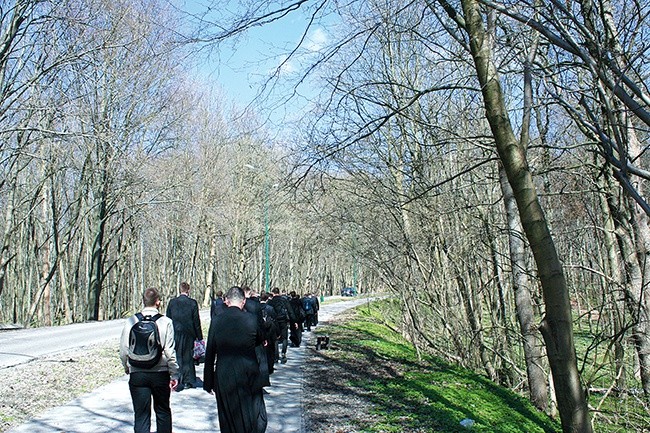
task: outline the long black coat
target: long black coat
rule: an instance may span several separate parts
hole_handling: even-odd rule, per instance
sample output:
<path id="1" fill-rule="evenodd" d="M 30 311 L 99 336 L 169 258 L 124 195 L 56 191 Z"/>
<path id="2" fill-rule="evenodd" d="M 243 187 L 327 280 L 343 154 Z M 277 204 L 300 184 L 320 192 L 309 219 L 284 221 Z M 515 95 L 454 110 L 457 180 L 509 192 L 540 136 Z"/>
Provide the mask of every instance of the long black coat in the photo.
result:
<path id="1" fill-rule="evenodd" d="M 263 399 L 262 389 L 259 385 L 260 368 L 256 354 L 255 347 L 262 342 L 262 336 L 255 316 L 236 307 L 229 307 L 212 319 L 207 340 L 203 388 L 208 392 L 214 391 L 216 395 L 220 428 L 221 433 L 261 433 L 265 431 L 267 422 L 266 412 Z"/>
<path id="2" fill-rule="evenodd" d="M 203 337 L 200 321 L 198 302 L 186 295 L 182 294 L 172 299 L 171 298 L 165 314 L 173 321 L 175 342 L 177 357 L 180 370 L 180 381 L 182 385 L 194 385 L 196 379 L 193 355 L 194 341 L 202 339 Z"/>
<path id="3" fill-rule="evenodd" d="M 262 309 L 262 304 L 257 297 L 246 298 L 244 310 L 256 317 L 258 323 L 258 327 L 262 340 L 256 347 L 256 352 L 260 368 L 259 384 L 263 387 L 270 386 L 270 377 L 271 371 L 268 367 L 267 352 L 263 345 L 264 340 L 268 338 L 264 324 Z"/>

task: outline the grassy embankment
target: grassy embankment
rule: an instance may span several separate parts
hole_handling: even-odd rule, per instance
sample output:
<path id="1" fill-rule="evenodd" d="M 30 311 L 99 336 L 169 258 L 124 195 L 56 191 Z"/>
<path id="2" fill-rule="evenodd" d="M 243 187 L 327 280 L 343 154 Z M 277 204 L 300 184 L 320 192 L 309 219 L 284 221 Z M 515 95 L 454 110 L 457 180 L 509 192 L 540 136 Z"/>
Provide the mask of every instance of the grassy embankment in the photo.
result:
<path id="1" fill-rule="evenodd" d="M 381 433 L 410 431 L 425 432 L 480 432 L 519 433 L 556 432 L 561 431 L 560 424 L 537 410 L 524 398 L 511 391 L 493 383 L 486 378 L 433 357 L 418 358 L 416 350 L 400 336 L 384 325 L 378 309 L 365 306 L 357 309 L 352 319 L 333 326 L 319 327 L 316 332 L 328 334 L 335 344 L 335 349 L 328 353 L 329 362 L 336 362 L 343 366 L 356 365 L 360 373 L 355 380 L 350 380 L 349 387 L 364 390 L 363 395 L 371 395 L 372 424 L 368 424 L 367 418 L 359 423 L 358 430 L 369 433 Z M 365 371 L 364 365 L 371 366 L 380 364 L 384 367 L 380 375 L 374 367 Z M 464 427 L 461 423 L 473 423 L 472 427 Z"/>

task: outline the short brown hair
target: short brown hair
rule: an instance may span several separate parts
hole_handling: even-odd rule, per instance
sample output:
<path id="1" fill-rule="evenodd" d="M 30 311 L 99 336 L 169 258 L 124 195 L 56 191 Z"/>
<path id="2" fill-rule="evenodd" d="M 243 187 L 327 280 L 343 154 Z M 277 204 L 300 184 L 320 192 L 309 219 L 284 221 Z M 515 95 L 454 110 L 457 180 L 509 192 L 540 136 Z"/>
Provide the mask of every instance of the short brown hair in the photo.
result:
<path id="1" fill-rule="evenodd" d="M 146 288 L 143 294 L 143 303 L 145 307 L 151 307 L 155 306 L 157 302 L 160 298 L 160 295 L 158 289 L 154 288 Z"/>
<path id="2" fill-rule="evenodd" d="M 186 282 L 181 282 L 180 285 L 180 289 L 181 293 L 188 293 L 190 290 L 190 285 Z"/>

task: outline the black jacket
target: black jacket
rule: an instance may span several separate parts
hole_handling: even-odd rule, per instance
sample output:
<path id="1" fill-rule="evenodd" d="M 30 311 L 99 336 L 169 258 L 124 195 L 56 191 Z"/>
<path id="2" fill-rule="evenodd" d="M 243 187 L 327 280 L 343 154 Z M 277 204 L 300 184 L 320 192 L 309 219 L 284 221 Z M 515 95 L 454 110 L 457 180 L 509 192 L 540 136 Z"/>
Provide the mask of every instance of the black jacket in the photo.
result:
<path id="1" fill-rule="evenodd" d="M 199 310 L 197 301 L 186 295 L 181 294 L 170 301 L 166 311 L 166 316 L 173 320 L 174 334 L 181 333 L 194 340 L 203 338 L 199 315 Z"/>

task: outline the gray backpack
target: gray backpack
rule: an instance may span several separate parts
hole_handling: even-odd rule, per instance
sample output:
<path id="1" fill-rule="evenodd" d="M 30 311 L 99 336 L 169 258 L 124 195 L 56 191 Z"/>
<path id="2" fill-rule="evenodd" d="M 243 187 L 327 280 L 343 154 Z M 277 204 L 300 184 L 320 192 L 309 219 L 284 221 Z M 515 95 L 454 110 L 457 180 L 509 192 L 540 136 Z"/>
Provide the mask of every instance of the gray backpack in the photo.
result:
<path id="1" fill-rule="evenodd" d="M 128 357 L 130 365 L 139 368 L 150 369 L 157 365 L 162 356 L 163 349 L 160 340 L 159 330 L 155 322 L 163 315 L 157 314 L 153 316 L 145 316 L 138 312 L 136 316 L 138 320 L 131 328 L 129 335 L 129 340 Z"/>

